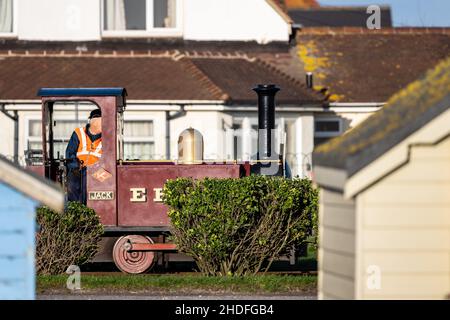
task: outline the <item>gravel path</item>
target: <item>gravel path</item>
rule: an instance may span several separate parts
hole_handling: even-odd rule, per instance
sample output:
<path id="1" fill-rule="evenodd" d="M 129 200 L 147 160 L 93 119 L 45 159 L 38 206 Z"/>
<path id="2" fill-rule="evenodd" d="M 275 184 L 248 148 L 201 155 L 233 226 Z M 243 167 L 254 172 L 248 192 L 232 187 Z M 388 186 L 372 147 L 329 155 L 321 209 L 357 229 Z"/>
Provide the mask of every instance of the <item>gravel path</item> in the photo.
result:
<path id="1" fill-rule="evenodd" d="M 316 300 L 318 297 L 311 295 L 161 295 L 139 294 L 134 295 L 130 294 L 118 295 L 106 295 L 102 294 L 98 295 L 92 294 L 45 294 L 36 296 L 38 300 Z"/>

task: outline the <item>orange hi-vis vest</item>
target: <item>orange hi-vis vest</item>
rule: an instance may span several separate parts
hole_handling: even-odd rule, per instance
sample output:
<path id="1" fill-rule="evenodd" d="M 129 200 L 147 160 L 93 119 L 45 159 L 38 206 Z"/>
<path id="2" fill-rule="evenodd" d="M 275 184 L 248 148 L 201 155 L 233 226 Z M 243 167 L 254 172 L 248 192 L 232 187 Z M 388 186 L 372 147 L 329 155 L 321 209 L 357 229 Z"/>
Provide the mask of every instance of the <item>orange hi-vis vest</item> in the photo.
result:
<path id="1" fill-rule="evenodd" d="M 102 154 L 102 145 L 101 138 L 97 139 L 93 143 L 86 132 L 85 128 L 80 127 L 75 129 L 77 135 L 79 140 L 79 144 L 77 152 L 77 157 L 82 165 L 83 166 L 88 166 L 93 164 L 97 162 L 101 158 Z"/>

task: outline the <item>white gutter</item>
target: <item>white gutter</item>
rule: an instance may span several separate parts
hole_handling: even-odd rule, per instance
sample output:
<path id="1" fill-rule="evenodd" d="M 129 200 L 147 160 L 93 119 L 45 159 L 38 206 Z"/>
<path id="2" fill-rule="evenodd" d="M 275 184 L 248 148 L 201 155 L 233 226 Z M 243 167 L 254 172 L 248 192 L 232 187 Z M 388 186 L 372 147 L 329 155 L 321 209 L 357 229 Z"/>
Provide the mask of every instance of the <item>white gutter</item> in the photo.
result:
<path id="1" fill-rule="evenodd" d="M 126 101 L 127 103 L 140 104 L 157 104 L 162 105 L 160 104 L 167 105 L 191 105 L 195 104 L 206 105 L 216 104 L 221 105 L 225 103 L 225 101 L 223 100 L 135 100 L 127 99 Z"/>
<path id="2" fill-rule="evenodd" d="M 0 103 L 3 104 L 40 104 L 41 102 L 41 100 L 40 99 L 26 100 L 13 100 L 9 99 L 11 100 L 0 100 Z"/>
<path id="3" fill-rule="evenodd" d="M 218 105 L 214 106 L 200 105 L 189 105 L 184 107 L 186 111 L 220 111 L 241 112 L 256 111 L 258 110 L 257 106 L 232 106 Z M 303 111 L 308 112 L 312 112 L 314 111 L 319 112 L 324 111 L 324 108 L 315 106 L 307 107 L 309 106 L 277 106 L 276 109 L 277 112 L 301 112 Z"/>
<path id="4" fill-rule="evenodd" d="M 203 105 L 208 104 L 223 104 L 226 102 L 223 100 L 130 100 L 125 100 L 129 103 L 137 104 L 158 105 L 170 105 L 203 104 Z M 41 103 L 41 99 L 30 99 L 28 100 L 24 99 L 20 100 L 11 99 L 7 100 L 0 100 L 0 104 L 32 104 Z"/>

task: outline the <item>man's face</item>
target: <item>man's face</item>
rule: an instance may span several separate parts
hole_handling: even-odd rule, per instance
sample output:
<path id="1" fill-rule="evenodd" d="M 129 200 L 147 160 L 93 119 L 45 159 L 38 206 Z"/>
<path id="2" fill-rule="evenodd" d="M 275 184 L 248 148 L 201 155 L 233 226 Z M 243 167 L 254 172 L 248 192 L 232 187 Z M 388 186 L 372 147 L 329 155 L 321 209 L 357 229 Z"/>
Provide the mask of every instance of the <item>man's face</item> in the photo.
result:
<path id="1" fill-rule="evenodd" d="M 101 133 L 102 129 L 102 126 L 101 117 L 95 117 L 97 118 L 92 118 L 90 122 L 90 129 L 93 134 L 96 134 Z"/>

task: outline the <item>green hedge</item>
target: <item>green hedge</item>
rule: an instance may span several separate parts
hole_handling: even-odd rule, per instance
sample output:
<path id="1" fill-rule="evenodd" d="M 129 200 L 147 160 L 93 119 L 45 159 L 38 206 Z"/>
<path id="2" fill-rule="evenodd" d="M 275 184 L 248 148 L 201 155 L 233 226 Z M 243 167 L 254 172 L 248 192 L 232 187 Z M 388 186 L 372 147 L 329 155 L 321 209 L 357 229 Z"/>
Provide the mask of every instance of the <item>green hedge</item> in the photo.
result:
<path id="1" fill-rule="evenodd" d="M 203 180 L 193 180 L 189 178 L 180 178 L 166 182 L 163 192 L 163 200 L 169 207 L 168 213 L 173 226 L 173 237 L 181 252 L 193 257 L 202 272 L 209 275 L 243 275 L 254 274 L 261 270 L 267 271 L 274 259 L 285 253 L 293 246 L 298 247 L 309 240 L 317 227 L 317 190 L 313 188 L 311 181 L 307 179 L 288 179 L 277 177 L 252 176 L 239 179 L 223 179 L 207 178 Z"/>
<path id="2" fill-rule="evenodd" d="M 47 207 L 40 207 L 37 211 L 37 220 L 40 230 L 37 235 L 36 258 L 36 266 L 38 274 L 60 274 L 65 272 L 70 265 L 76 265 L 80 266 L 90 260 L 97 253 L 99 242 L 103 233 L 103 228 L 95 211 L 77 202 L 68 202 L 65 211 L 62 213 L 55 212 Z"/>

